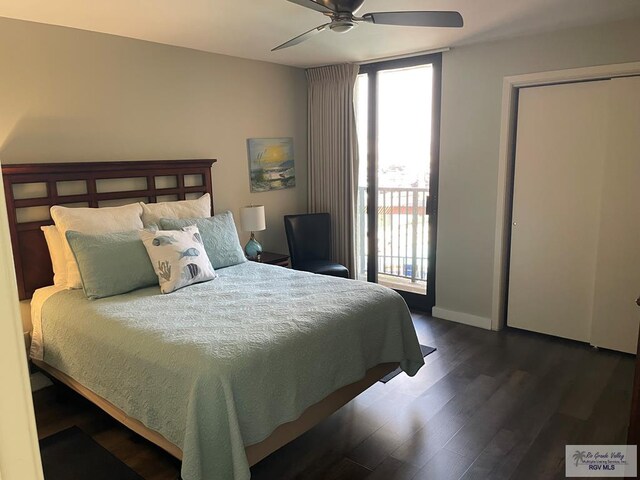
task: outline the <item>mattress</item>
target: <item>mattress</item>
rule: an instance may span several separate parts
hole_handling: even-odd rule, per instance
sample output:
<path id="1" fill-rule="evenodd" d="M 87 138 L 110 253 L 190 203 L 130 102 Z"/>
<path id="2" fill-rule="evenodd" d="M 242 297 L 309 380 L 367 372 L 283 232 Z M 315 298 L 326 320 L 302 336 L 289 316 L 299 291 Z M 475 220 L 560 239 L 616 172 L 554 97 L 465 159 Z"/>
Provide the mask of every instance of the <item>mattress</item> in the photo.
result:
<path id="1" fill-rule="evenodd" d="M 44 360 L 44 348 L 42 336 L 42 308 L 47 299 L 58 292 L 66 290 L 66 287 L 55 285 L 39 288 L 35 291 L 31 300 L 31 320 L 32 326 L 30 350 L 30 357 L 37 360 Z"/>
<path id="2" fill-rule="evenodd" d="M 164 296 L 156 286 L 100 300 L 88 300 L 80 290 L 58 290 L 35 296 L 41 306 L 38 318 L 44 360 L 183 449 L 182 477 L 186 480 L 249 479 L 250 473 L 244 447 L 263 441 L 277 426 L 296 419 L 307 408 L 339 388 L 362 379 L 368 369 L 381 363 L 396 362 L 411 376 L 424 364 L 410 314 L 403 299 L 390 289 L 374 284 L 311 274 L 253 262 L 217 270 L 219 276 L 215 281 L 194 285 Z"/>

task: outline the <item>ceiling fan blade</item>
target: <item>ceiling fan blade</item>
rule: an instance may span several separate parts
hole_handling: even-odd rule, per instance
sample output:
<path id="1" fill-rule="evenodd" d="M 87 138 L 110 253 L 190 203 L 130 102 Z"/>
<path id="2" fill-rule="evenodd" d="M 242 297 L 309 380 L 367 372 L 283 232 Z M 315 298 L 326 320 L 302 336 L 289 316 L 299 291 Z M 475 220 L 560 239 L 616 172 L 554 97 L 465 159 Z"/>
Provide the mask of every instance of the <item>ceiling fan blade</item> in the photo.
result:
<path id="1" fill-rule="evenodd" d="M 302 42 L 307 40 L 325 29 L 330 23 L 322 25 L 306 32 L 278 46 L 272 49 L 271 51 L 275 51 L 290 47 L 298 44 Z"/>
<path id="2" fill-rule="evenodd" d="M 328 5 L 330 2 L 325 1 L 321 0 L 313 1 L 315 0 L 287 0 L 290 2 L 304 7 L 309 8 L 322 13 L 337 13 L 334 9 Z"/>
<path id="3" fill-rule="evenodd" d="M 363 15 L 364 20 L 377 24 L 405 26 L 440 27 L 462 27 L 464 22 L 460 13 L 455 11 L 409 11 L 405 12 L 376 12 Z"/>

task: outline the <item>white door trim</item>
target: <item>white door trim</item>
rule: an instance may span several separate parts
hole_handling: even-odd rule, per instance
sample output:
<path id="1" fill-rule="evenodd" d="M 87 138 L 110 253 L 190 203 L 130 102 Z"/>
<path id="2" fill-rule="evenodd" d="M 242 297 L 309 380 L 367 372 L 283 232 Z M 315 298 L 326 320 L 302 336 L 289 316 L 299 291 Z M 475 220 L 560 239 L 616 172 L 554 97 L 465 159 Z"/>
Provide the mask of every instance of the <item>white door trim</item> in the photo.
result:
<path id="1" fill-rule="evenodd" d="M 5 479 L 41 480 L 43 478 L 28 370 L 26 352 L 21 320 L 7 215 L 3 186 L 0 180 L 0 379 L 2 386 L 0 397 L 0 471 Z"/>
<path id="2" fill-rule="evenodd" d="M 506 223 L 508 219 L 510 182 L 513 164 L 516 104 L 518 88 L 603 79 L 636 75 L 640 75 L 640 61 L 620 64 L 605 65 L 535 73 L 504 77 L 503 84 L 500 143 L 499 150 L 494 260 L 491 326 L 492 330 L 499 330 L 503 328 L 506 322 L 505 301 L 507 288 L 506 279 L 507 260 L 509 247 L 507 239 L 509 231 Z"/>

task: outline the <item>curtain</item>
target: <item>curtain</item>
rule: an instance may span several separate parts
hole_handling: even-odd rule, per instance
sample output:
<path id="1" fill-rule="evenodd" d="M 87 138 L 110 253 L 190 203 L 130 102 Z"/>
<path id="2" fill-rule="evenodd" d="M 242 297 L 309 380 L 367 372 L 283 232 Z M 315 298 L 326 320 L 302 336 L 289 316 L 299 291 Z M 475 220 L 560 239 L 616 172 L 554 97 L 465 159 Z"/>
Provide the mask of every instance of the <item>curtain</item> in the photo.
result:
<path id="1" fill-rule="evenodd" d="M 359 65 L 345 64 L 308 69 L 306 73 L 308 82 L 308 208 L 310 213 L 330 212 L 332 224 L 332 242 L 331 247 L 333 260 L 346 266 L 349 270 L 351 277 L 355 276 L 355 207 L 357 187 L 358 155 L 354 100 L 354 89 L 359 69 Z"/>

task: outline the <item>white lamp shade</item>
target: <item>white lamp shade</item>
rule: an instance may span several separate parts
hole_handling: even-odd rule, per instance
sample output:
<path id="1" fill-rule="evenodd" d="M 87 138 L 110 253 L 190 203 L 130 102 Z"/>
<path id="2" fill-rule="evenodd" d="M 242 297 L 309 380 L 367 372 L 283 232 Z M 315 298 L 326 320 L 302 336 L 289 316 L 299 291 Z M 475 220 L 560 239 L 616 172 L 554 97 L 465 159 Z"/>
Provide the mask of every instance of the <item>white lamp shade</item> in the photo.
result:
<path id="1" fill-rule="evenodd" d="M 243 231 L 261 231 L 266 229 L 265 214 L 265 210 L 263 205 L 259 205 L 257 206 L 249 206 L 241 208 L 240 215 L 241 226 Z"/>

